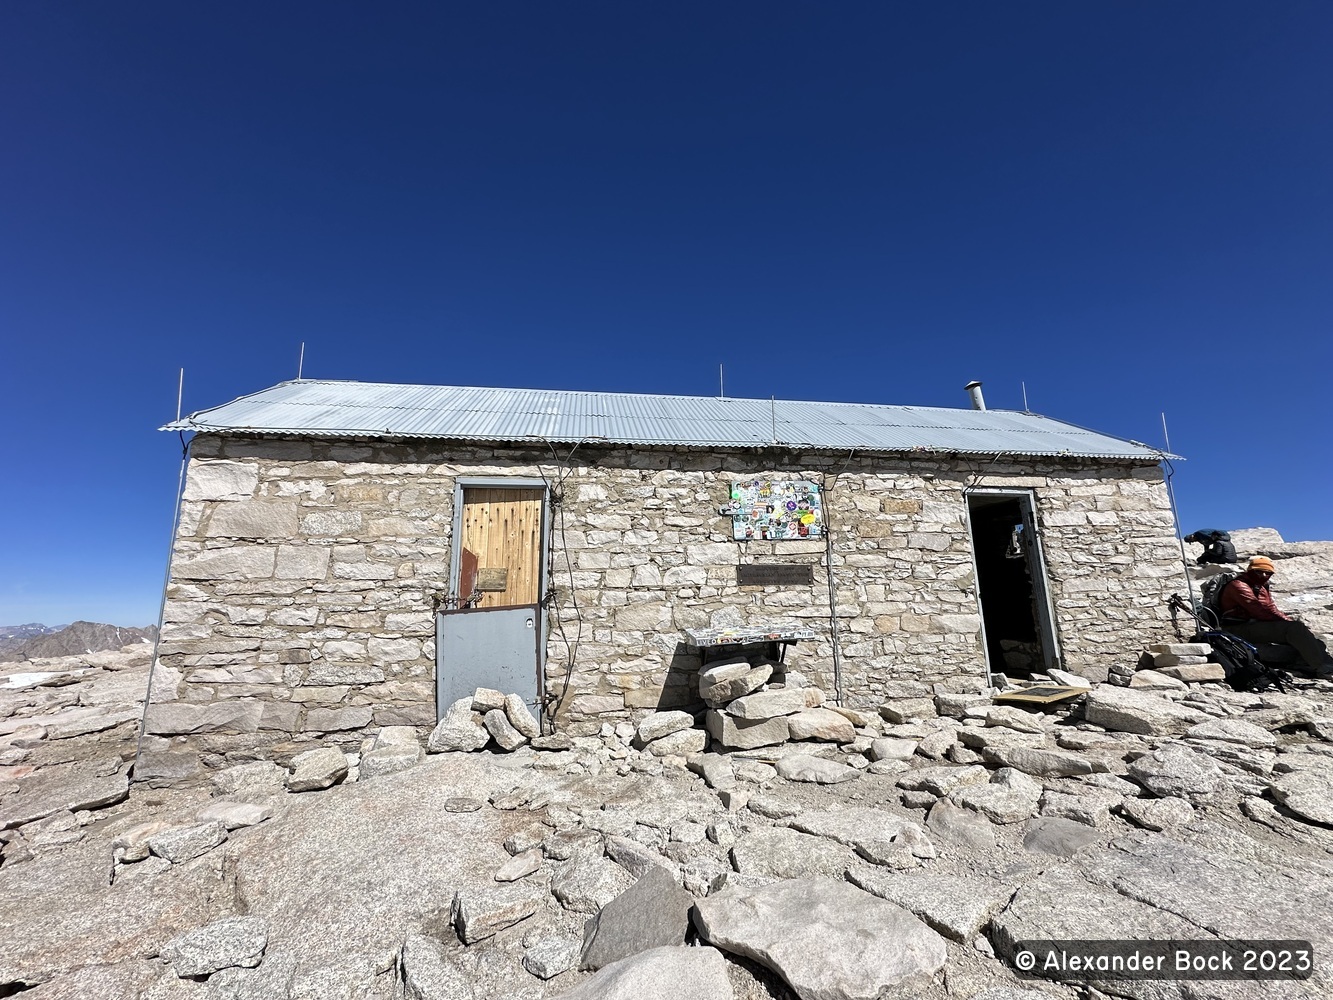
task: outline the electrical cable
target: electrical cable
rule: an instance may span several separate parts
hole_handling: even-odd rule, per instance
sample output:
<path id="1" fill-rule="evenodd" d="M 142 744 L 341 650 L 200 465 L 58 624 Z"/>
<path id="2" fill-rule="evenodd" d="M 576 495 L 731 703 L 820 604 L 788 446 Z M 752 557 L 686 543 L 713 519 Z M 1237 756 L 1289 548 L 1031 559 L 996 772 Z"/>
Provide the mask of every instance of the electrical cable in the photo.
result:
<path id="1" fill-rule="evenodd" d="M 838 479 L 849 466 L 855 454 L 854 448 L 849 454 L 841 469 L 834 473 L 832 485 L 829 485 L 827 474 L 821 474 L 821 489 L 824 501 L 821 506 L 824 517 L 826 576 L 828 588 L 830 621 L 830 635 L 833 655 L 835 704 L 841 706 L 843 702 L 842 681 L 839 631 L 837 609 L 835 572 L 833 566 L 833 554 L 831 524 L 829 520 L 830 500 Z"/>
<path id="2" fill-rule="evenodd" d="M 569 582 L 571 606 L 574 611 L 577 625 L 574 641 L 570 642 L 556 597 L 555 587 L 551 584 L 541 602 L 544 606 L 549 603 L 555 610 L 555 625 L 566 648 L 567 658 L 562 697 L 566 696 L 570 690 L 578 650 L 582 640 L 584 621 L 581 608 L 579 607 L 572 566 L 566 539 L 564 495 L 565 484 L 572 473 L 569 466 L 574 454 L 588 438 L 584 437 L 576 443 L 562 461 L 552 444 L 547 438 L 539 438 L 550 449 L 555 467 L 556 482 L 554 487 L 538 463 L 538 471 L 547 487 L 547 491 L 559 520 L 560 548 L 564 556 Z M 545 690 L 545 679 L 543 674 L 542 710 L 554 730 L 556 712 L 553 708 L 555 702 Z M 554 538 L 557 518 L 552 518 L 550 524 L 551 547 L 548 579 L 554 576 Z"/>
<path id="3" fill-rule="evenodd" d="M 163 580 L 157 627 L 149 669 L 143 710 L 131 768 L 131 774 L 137 766 L 142 750 L 151 698 L 153 677 L 158 660 L 165 615 L 165 607 L 170 579 L 172 556 L 179 526 L 186 470 L 193 438 L 188 443 L 180 431 L 182 451 L 178 480 L 178 484 Z"/>

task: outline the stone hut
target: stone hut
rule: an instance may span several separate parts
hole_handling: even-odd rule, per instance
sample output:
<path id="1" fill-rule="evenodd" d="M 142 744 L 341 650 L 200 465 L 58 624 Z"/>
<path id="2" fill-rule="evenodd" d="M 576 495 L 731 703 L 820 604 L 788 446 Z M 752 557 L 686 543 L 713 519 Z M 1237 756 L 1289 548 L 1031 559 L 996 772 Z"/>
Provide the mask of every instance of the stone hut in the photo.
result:
<path id="1" fill-rule="evenodd" d="M 1113 660 L 1132 657 L 1165 632 L 1167 595 L 1181 586 L 1182 566 L 1158 451 L 1027 412 L 966 409 L 296 380 L 190 415 L 164 429 L 192 432 L 151 689 L 147 733 L 191 746 L 208 764 L 310 738 L 352 744 L 384 725 L 431 726 L 451 701 L 480 686 L 521 693 L 551 730 L 579 735 L 658 708 L 692 707 L 705 629 L 794 629 L 806 639 L 780 648 L 832 700 L 857 709 L 942 689 L 977 690 L 999 671 L 1020 677 L 1055 665 L 1100 680 Z"/>

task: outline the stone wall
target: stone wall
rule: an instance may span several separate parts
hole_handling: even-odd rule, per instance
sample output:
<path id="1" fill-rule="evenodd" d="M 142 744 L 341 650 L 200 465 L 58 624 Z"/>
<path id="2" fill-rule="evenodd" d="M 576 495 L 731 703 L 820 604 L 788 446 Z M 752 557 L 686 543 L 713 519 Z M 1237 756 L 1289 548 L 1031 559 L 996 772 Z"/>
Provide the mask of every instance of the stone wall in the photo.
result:
<path id="1" fill-rule="evenodd" d="M 542 477 L 564 483 L 560 515 L 552 518 L 547 686 L 559 727 L 577 733 L 608 719 L 690 703 L 697 660 L 682 644 L 682 628 L 782 618 L 806 622 L 822 636 L 789 654 L 814 682 L 856 707 L 946 684 L 983 684 L 985 666 L 963 488 L 983 486 L 1034 490 L 1065 664 L 1094 670 L 1163 637 L 1166 595 L 1182 586 L 1171 515 L 1158 467 L 1045 460 L 1024 464 L 937 457 L 814 455 L 777 450 L 726 453 L 581 445 L 564 468 L 544 449 L 428 443 L 358 443 L 201 436 L 194 440 L 172 563 L 148 732 L 186 740 L 210 762 L 281 752 L 284 744 L 313 738 L 354 743 L 369 729 L 396 724 L 430 725 L 435 721 L 433 595 L 447 591 L 455 481 L 466 476 Z M 824 541 L 731 542 L 729 519 L 720 515 L 732 481 L 759 476 L 822 481 L 832 530 L 834 587 L 842 659 L 840 685 L 834 675 Z M 815 576 L 811 587 L 738 587 L 736 564 L 760 560 L 810 563 Z"/>

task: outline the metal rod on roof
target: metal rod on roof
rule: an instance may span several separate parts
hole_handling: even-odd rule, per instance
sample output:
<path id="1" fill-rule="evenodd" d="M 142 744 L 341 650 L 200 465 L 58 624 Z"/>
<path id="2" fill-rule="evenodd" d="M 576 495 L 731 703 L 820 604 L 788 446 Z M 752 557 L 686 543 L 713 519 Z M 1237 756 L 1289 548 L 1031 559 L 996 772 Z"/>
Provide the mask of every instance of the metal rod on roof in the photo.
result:
<path id="1" fill-rule="evenodd" d="M 725 398 L 723 368 L 723 364 L 719 362 L 719 398 Z"/>
<path id="2" fill-rule="evenodd" d="M 1164 455 L 1163 460 L 1167 466 L 1168 472 L 1166 479 L 1168 494 L 1180 550 L 1182 568 L 1187 586 L 1191 607 L 1197 607 L 1194 591 L 1193 580 L 1189 570 L 1188 556 L 1184 546 L 1183 534 L 1181 530 L 1178 509 L 1174 491 L 1173 482 L 1174 470 L 1169 460 Z M 1169 434 L 1164 410 L 1161 415 L 1166 451 L 1170 454 Z"/>
<path id="3" fill-rule="evenodd" d="M 1031 412 L 1029 408 L 1025 382 L 1021 382 L 1024 410 L 1026 414 Z"/>
<path id="4" fill-rule="evenodd" d="M 301 341 L 298 365 L 297 381 L 302 380 L 303 364 L 305 343 Z"/>
<path id="5" fill-rule="evenodd" d="M 183 391 L 183 382 L 184 370 L 182 366 L 179 372 L 178 389 L 178 398 L 176 416 L 178 422 L 181 418 Z"/>

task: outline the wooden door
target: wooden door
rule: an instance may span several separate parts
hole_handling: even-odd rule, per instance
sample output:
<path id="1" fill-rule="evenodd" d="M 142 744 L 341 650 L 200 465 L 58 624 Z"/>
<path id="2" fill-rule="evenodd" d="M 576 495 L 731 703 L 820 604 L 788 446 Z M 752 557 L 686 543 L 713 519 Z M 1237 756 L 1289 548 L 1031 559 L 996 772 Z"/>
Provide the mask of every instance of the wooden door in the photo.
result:
<path id="1" fill-rule="evenodd" d="M 463 598 L 480 592 L 480 600 L 471 606 L 481 608 L 513 607 L 540 603 L 540 567 L 543 490 L 539 488 L 479 488 L 465 487 L 463 493 L 460 575 L 457 591 Z"/>

